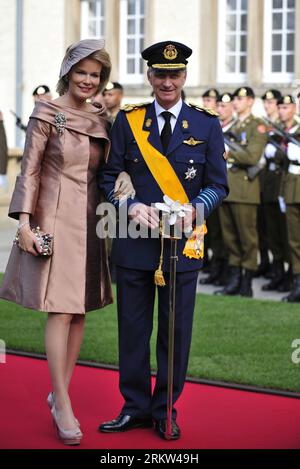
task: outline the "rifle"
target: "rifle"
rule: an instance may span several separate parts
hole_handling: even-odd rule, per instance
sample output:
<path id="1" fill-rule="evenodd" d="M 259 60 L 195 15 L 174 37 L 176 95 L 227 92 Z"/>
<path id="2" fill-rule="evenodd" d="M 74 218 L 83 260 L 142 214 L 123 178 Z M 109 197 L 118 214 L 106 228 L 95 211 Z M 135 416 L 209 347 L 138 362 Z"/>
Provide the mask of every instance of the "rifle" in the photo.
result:
<path id="1" fill-rule="evenodd" d="M 260 160 L 256 164 L 251 166 L 245 165 L 233 164 L 233 167 L 244 169 L 246 170 L 247 174 L 248 180 L 253 181 L 259 173 L 263 170 L 266 165 L 266 163 L 265 158 L 260 158 Z M 231 150 L 246 153 L 242 145 L 238 143 L 236 134 L 235 134 L 231 131 L 229 132 L 225 132 L 224 135 L 224 140 L 225 142 Z"/>
<path id="2" fill-rule="evenodd" d="M 291 134 L 290 134 L 282 129 L 279 125 L 269 120 L 268 118 L 264 117 L 265 122 L 269 125 L 271 126 L 275 133 L 280 136 L 284 139 L 289 143 L 292 143 L 300 147 L 300 141 L 299 141 Z"/>
<path id="3" fill-rule="evenodd" d="M 20 117 L 18 116 L 17 115 L 14 111 L 10 110 L 11 113 L 15 116 L 16 120 L 16 126 L 18 127 L 25 132 L 26 132 L 27 128 L 27 126 L 25 126 L 22 122 Z"/>

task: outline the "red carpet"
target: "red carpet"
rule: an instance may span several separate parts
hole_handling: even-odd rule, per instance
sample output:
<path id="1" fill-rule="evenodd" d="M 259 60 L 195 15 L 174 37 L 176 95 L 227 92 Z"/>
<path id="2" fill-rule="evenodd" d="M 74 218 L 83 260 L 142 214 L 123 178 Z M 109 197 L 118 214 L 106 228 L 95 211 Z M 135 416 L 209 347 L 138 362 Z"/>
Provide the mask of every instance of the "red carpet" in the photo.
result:
<path id="1" fill-rule="evenodd" d="M 148 449 L 294 449 L 300 449 L 300 399 L 296 399 L 234 390 L 211 386 L 186 383 L 183 395 L 177 405 L 178 421 L 182 431 L 182 438 L 174 442 L 164 442 L 151 429 L 135 430 L 126 433 L 113 435 L 97 433 L 99 423 L 116 417 L 122 405 L 122 397 L 118 390 L 118 372 L 80 366 L 76 366 L 71 392 L 73 407 L 80 422 L 84 435 L 81 445 L 78 449 L 133 449 L 137 448 Z M 41 449 L 60 449 L 65 447 L 55 438 L 46 399 L 50 387 L 46 360 L 41 360 L 7 355 L 7 364 L 0 364 L 0 448 Z"/>

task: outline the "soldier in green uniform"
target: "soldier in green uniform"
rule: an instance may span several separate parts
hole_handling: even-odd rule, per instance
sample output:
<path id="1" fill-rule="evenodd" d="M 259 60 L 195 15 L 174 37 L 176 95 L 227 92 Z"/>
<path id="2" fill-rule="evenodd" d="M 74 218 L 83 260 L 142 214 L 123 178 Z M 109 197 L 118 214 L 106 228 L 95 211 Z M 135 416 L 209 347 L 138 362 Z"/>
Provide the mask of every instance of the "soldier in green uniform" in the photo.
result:
<path id="1" fill-rule="evenodd" d="M 278 125 L 282 124 L 279 117 L 277 104 L 281 98 L 281 94 L 278 90 L 272 89 L 267 91 L 262 97 L 267 117 L 267 126 L 269 139 L 265 149 L 265 156 L 267 164 L 263 176 L 262 204 L 266 225 L 266 229 L 267 243 L 273 256 L 273 277 L 267 284 L 263 285 L 262 290 L 267 291 L 275 290 L 282 291 L 289 291 L 288 276 L 285 272 L 284 266 L 284 262 L 289 262 L 286 216 L 283 201 L 279 198 L 282 194 L 280 193 L 284 174 L 284 168 L 285 158 L 283 153 L 279 150 L 282 138 L 277 135 L 276 128 L 271 124 Z"/>
<path id="2" fill-rule="evenodd" d="M 227 280 L 228 253 L 223 239 L 222 228 L 220 218 L 220 208 L 217 208 L 213 214 L 213 230 L 209 225 L 210 235 L 210 246 L 214 254 L 211 268 L 209 276 L 206 278 L 200 279 L 200 284 L 205 284 L 224 285 L 226 278 Z M 233 101 L 233 95 L 229 93 L 223 93 L 217 97 L 217 111 L 219 115 L 219 118 L 222 129 L 225 136 L 229 133 L 236 121 L 234 116 Z M 230 149 L 225 144 L 226 152 Z M 226 198 L 223 202 L 226 203 Z"/>
<path id="3" fill-rule="evenodd" d="M 219 266 L 219 254 L 222 249 L 223 244 L 219 218 L 217 211 L 212 213 L 207 223 L 208 232 L 206 236 L 205 250 L 204 261 L 204 265 L 203 272 L 207 273 L 208 271 L 209 275 L 207 278 L 200 279 L 200 284 L 209 284 L 214 282 L 219 276 L 220 271 Z M 202 101 L 204 107 L 211 110 L 216 111 L 217 107 L 217 101 L 219 97 L 219 91 L 214 88 L 210 88 L 205 91 L 202 95 Z M 209 248 L 212 252 L 212 256 L 210 260 L 208 257 L 208 252 Z"/>
<path id="4" fill-rule="evenodd" d="M 293 275 L 293 285 L 292 290 L 289 295 L 283 298 L 284 301 L 293 302 L 300 302 L 300 124 L 296 119 L 296 100 L 290 95 L 286 95 L 278 102 L 279 116 L 285 131 L 291 138 L 286 138 L 285 141 L 288 164 L 287 171 L 284 180 L 283 191 L 283 195 L 286 206 L 286 213 L 288 232 L 288 238 L 291 255 L 291 260 Z"/>
<path id="5" fill-rule="evenodd" d="M 206 108 L 212 109 L 212 110 L 216 111 L 217 107 L 217 101 L 219 97 L 219 93 L 217 89 L 207 89 L 202 95 L 203 106 Z"/>
<path id="6" fill-rule="evenodd" d="M 120 83 L 116 82 L 109 82 L 106 87 L 104 91 L 102 92 L 104 100 L 108 115 L 108 120 L 112 125 L 120 109 L 123 96 L 123 87 Z"/>
<path id="7" fill-rule="evenodd" d="M 257 206 L 260 202 L 260 188 L 259 177 L 249 179 L 249 169 L 257 164 L 261 157 L 267 141 L 266 127 L 260 119 L 253 116 L 252 112 L 255 96 L 253 90 L 248 87 L 237 88 L 234 94 L 234 106 L 238 119 L 231 130 L 236 135 L 236 142 L 240 147 L 236 150 L 230 149 L 227 156 L 230 193 L 226 203 L 221 206 L 220 215 L 222 230 L 224 241 L 229 253 L 229 275 L 227 285 L 221 290 L 215 294 L 233 295 L 238 294 L 249 297 L 253 296 L 252 285 L 252 279 L 257 267 L 258 242 L 257 227 Z"/>

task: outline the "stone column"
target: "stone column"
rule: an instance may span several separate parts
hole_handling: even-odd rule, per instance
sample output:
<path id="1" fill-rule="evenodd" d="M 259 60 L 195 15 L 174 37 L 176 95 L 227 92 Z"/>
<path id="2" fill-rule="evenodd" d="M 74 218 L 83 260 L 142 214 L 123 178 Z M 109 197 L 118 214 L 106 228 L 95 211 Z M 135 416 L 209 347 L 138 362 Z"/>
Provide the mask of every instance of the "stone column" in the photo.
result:
<path id="1" fill-rule="evenodd" d="M 64 39 L 64 50 L 71 44 L 80 40 L 80 21 L 81 13 L 80 0 L 65 0 L 64 17 L 64 26 L 65 30 Z"/>
<path id="2" fill-rule="evenodd" d="M 111 80 L 114 81 L 119 81 L 119 0 L 105 0 L 105 35 L 106 49 L 109 53 L 111 58 L 112 65 Z"/>
<path id="3" fill-rule="evenodd" d="M 218 0 L 201 0 L 200 16 L 199 23 L 199 38 L 200 48 L 198 52 L 200 56 L 199 66 L 200 68 L 199 72 L 200 80 L 199 85 L 204 88 L 216 87 L 218 51 Z"/>

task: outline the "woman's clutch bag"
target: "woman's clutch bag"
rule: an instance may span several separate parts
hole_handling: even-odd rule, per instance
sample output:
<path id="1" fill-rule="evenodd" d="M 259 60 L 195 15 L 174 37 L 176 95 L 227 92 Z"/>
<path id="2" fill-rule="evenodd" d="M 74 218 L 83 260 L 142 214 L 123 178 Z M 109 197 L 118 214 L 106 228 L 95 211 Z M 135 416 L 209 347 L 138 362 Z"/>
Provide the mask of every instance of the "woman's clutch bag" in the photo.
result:
<path id="1" fill-rule="evenodd" d="M 53 247 L 53 235 L 48 233 L 42 233 L 39 226 L 35 227 L 37 228 L 31 228 L 32 233 L 35 235 L 43 251 L 38 253 L 42 256 L 50 256 L 52 255 Z M 18 246 L 19 246 L 19 234 L 18 231 L 14 239 L 14 244 Z"/>

